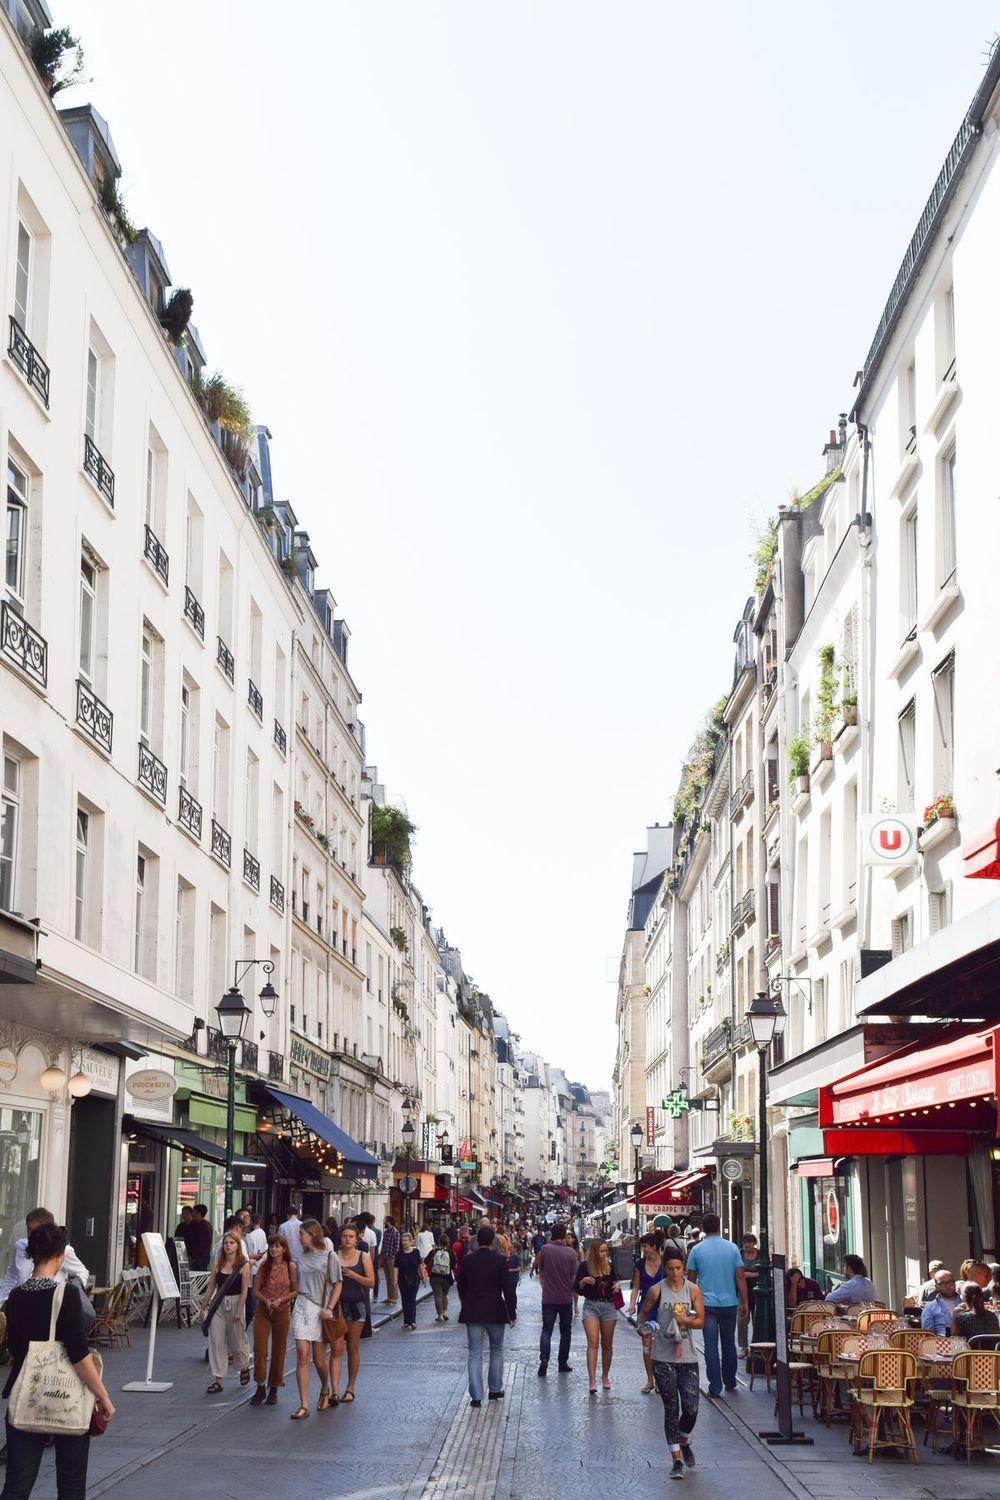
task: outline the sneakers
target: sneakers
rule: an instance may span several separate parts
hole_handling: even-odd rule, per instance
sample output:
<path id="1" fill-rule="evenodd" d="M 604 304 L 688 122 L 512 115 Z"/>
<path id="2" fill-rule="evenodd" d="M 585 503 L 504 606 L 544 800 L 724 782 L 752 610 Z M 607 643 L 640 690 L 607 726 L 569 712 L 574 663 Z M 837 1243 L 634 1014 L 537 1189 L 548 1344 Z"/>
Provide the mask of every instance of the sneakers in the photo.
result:
<path id="1" fill-rule="evenodd" d="M 558 1364 L 558 1373 L 571 1373 L 573 1368 L 570 1364 Z"/>
<path id="2" fill-rule="evenodd" d="M 503 1398 L 506 1393 L 502 1390 L 495 1392 L 488 1392 L 489 1401 L 498 1400 Z"/>
<path id="3" fill-rule="evenodd" d="M 685 1477 L 685 1469 L 684 1464 L 679 1457 L 673 1461 L 669 1477 L 672 1480 L 683 1480 Z"/>
<path id="4" fill-rule="evenodd" d="M 473 1408 L 481 1408 L 482 1403 L 481 1400 L 471 1399 L 469 1405 Z"/>
<path id="5" fill-rule="evenodd" d="M 690 1441 L 686 1442 L 682 1441 L 680 1445 L 681 1456 L 688 1467 L 695 1467 L 695 1458 Z"/>
<path id="6" fill-rule="evenodd" d="M 545 1378 L 547 1374 L 548 1362 L 543 1360 L 539 1364 L 537 1373 L 540 1378 Z"/>

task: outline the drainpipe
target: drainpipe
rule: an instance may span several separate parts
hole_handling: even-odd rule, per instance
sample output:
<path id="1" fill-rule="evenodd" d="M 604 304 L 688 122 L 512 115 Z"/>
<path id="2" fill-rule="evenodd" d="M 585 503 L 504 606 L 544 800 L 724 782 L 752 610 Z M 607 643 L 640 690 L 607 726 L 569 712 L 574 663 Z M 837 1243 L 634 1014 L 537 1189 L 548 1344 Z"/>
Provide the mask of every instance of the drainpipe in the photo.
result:
<path id="1" fill-rule="evenodd" d="M 858 687 L 859 709 L 858 717 L 861 740 L 860 762 L 862 769 L 859 788 L 858 813 L 859 821 L 873 811 L 874 783 L 874 738 L 872 731 L 875 686 L 873 653 L 874 629 L 872 614 L 872 524 L 868 503 L 871 440 L 867 426 L 857 420 L 856 426 L 863 453 L 860 509 L 854 523 L 858 529 L 860 582 L 859 597 Z M 858 941 L 859 950 L 870 946 L 874 867 L 862 864 L 859 874 L 859 887 L 863 882 L 863 892 L 859 889 Z M 866 711 L 859 711 L 863 701 Z M 863 682 L 864 695 L 860 690 Z"/>

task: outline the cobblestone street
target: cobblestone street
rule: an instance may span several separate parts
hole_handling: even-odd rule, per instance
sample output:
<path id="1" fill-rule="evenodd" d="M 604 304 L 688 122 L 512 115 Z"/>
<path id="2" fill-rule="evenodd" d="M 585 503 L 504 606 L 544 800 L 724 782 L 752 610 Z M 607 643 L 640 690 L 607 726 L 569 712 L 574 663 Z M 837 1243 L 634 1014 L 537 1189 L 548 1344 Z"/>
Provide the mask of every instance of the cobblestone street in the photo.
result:
<path id="1" fill-rule="evenodd" d="M 357 1402 L 291 1424 L 295 1386 L 287 1384 L 277 1409 L 248 1407 L 249 1392 L 229 1378 L 224 1396 L 208 1398 L 202 1339 L 196 1331 L 160 1330 L 155 1377 L 174 1380 L 173 1390 L 161 1395 L 124 1394 L 119 1387 L 145 1367 L 145 1336 L 140 1332 L 133 1350 L 106 1355 L 106 1376 L 120 1413 L 109 1435 L 92 1444 L 88 1496 L 141 1494 L 144 1500 L 174 1500 L 187 1485 L 209 1486 L 215 1499 L 286 1491 L 293 1473 L 296 1490 L 316 1499 L 398 1497 L 402 1500 L 544 1500 L 586 1484 L 588 1493 L 662 1493 L 668 1481 L 660 1402 L 639 1392 L 643 1381 L 637 1341 L 622 1320 L 617 1331 L 611 1391 L 588 1396 L 582 1327 L 574 1321 L 572 1374 L 538 1379 L 539 1292 L 537 1282 L 521 1278 L 519 1324 L 506 1341 L 506 1399 L 471 1410 L 466 1390 L 465 1340 L 453 1294 L 450 1323 L 437 1325 L 429 1298 L 420 1301 L 417 1332 L 403 1332 L 397 1315 L 363 1346 Z M 918 1466 L 883 1456 L 871 1467 L 850 1453 L 842 1423 L 828 1431 L 807 1415 L 799 1424 L 816 1441 L 813 1447 L 769 1449 L 757 1438 L 757 1428 L 772 1426 L 771 1404 L 760 1385 L 751 1394 L 741 1373 L 739 1393 L 716 1403 L 702 1397 L 695 1442 L 697 1464 L 677 1491 L 754 1500 L 786 1496 L 809 1500 L 991 1500 L 1000 1495 L 1000 1453 L 967 1467 L 922 1447 Z M 44 1500 L 55 1496 L 52 1460 L 47 1456 L 35 1495 Z"/>

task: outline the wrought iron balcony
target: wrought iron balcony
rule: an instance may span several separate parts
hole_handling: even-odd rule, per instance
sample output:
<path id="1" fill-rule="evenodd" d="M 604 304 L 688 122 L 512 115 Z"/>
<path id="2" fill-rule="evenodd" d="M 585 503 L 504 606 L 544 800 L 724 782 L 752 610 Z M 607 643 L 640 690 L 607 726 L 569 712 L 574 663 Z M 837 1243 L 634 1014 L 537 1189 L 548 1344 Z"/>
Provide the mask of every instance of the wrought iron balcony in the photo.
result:
<path id="1" fill-rule="evenodd" d="M 246 847 L 243 852 L 243 879 L 258 893 L 260 888 L 260 863 Z"/>
<path id="2" fill-rule="evenodd" d="M 731 1046 L 734 1051 L 752 1042 L 752 1030 L 748 1019 L 744 1018 L 733 1030 Z"/>
<path id="3" fill-rule="evenodd" d="M 274 720 L 274 743 L 281 752 L 285 755 L 287 748 L 287 737 L 286 732 L 283 727 L 277 719 Z"/>
<path id="4" fill-rule="evenodd" d="M 234 682 L 234 656 L 221 637 L 217 637 L 217 662 L 220 667 L 230 682 Z"/>
<path id="5" fill-rule="evenodd" d="M 114 506 L 114 473 L 89 435 L 84 433 L 84 457 L 83 466 L 86 473 L 93 479 L 99 490 L 112 507 Z"/>
<path id="6" fill-rule="evenodd" d="M 749 770 L 743 778 L 730 798 L 729 811 L 731 817 L 753 798 L 753 773 Z"/>
<path id="7" fill-rule="evenodd" d="M 199 637 L 203 640 L 205 632 L 205 615 L 202 607 L 190 588 L 185 584 L 184 616 L 189 620 Z"/>
<path id="8" fill-rule="evenodd" d="M 229 868 L 231 862 L 231 838 L 227 831 L 213 818 L 212 823 L 212 833 L 211 852 Z"/>
<path id="9" fill-rule="evenodd" d="M 201 805 L 182 784 L 179 788 L 178 822 L 200 841 L 202 829 L 202 809 Z"/>
<path id="10" fill-rule="evenodd" d="M 166 551 L 148 524 L 144 528 L 144 555 L 166 585 L 169 581 L 169 559 Z"/>
<path id="11" fill-rule="evenodd" d="M 141 741 L 139 748 L 137 781 L 162 805 L 166 805 L 167 781 L 167 769 L 154 753 Z"/>
<path id="12" fill-rule="evenodd" d="M 42 688 L 47 686 L 48 645 L 44 638 L 30 626 L 6 600 L 0 607 L 0 653 L 15 665 Z"/>
<path id="13" fill-rule="evenodd" d="M 263 715 L 263 699 L 260 691 L 252 679 L 248 678 L 248 691 L 247 700 L 250 707 L 258 719 L 262 721 Z"/>
<path id="14" fill-rule="evenodd" d="M 223 1032 L 219 1028 L 208 1027 L 207 1032 L 207 1056 L 215 1062 L 228 1063 L 228 1044 Z"/>
<path id="15" fill-rule="evenodd" d="M 284 1059 L 281 1053 L 270 1051 L 268 1053 L 268 1078 L 273 1081 L 282 1081 L 284 1074 Z"/>
<path id="16" fill-rule="evenodd" d="M 49 402 L 50 370 L 18 321 L 11 315 L 9 319 L 9 331 L 8 354 L 14 364 L 20 371 L 29 385 L 39 395 L 47 410 Z"/>
<path id="17" fill-rule="evenodd" d="M 732 909 L 731 930 L 734 930 L 753 918 L 755 908 L 754 893 L 751 889 L 746 892 L 741 900 L 735 903 Z"/>
<path id="18" fill-rule="evenodd" d="M 113 715 L 111 710 L 105 705 L 82 679 L 77 679 L 77 690 L 76 722 L 85 733 L 103 750 L 110 754 L 112 749 L 113 727 Z"/>
<path id="19" fill-rule="evenodd" d="M 259 1056 L 257 1043 L 251 1040 L 242 1039 L 242 1066 L 253 1071 L 259 1071 Z"/>
<path id="20" fill-rule="evenodd" d="M 270 878 L 270 902 L 278 911 L 283 913 L 285 908 L 285 892 L 283 884 L 273 875 Z"/>

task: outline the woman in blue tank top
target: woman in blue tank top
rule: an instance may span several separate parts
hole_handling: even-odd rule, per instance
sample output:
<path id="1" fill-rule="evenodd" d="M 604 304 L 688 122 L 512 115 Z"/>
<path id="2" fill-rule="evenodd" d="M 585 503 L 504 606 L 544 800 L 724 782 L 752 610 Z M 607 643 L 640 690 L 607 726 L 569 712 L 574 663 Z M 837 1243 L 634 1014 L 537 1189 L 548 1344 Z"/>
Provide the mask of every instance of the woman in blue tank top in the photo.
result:
<path id="1" fill-rule="evenodd" d="M 651 1288 L 662 1280 L 664 1273 L 659 1236 L 651 1231 L 640 1239 L 641 1257 L 635 1264 L 628 1311 L 630 1317 L 634 1314 L 637 1306 L 642 1307 Z M 643 1357 L 646 1374 L 646 1383 L 642 1388 L 642 1394 L 651 1394 L 655 1388 L 652 1355 L 652 1338 L 642 1335 Z"/>

